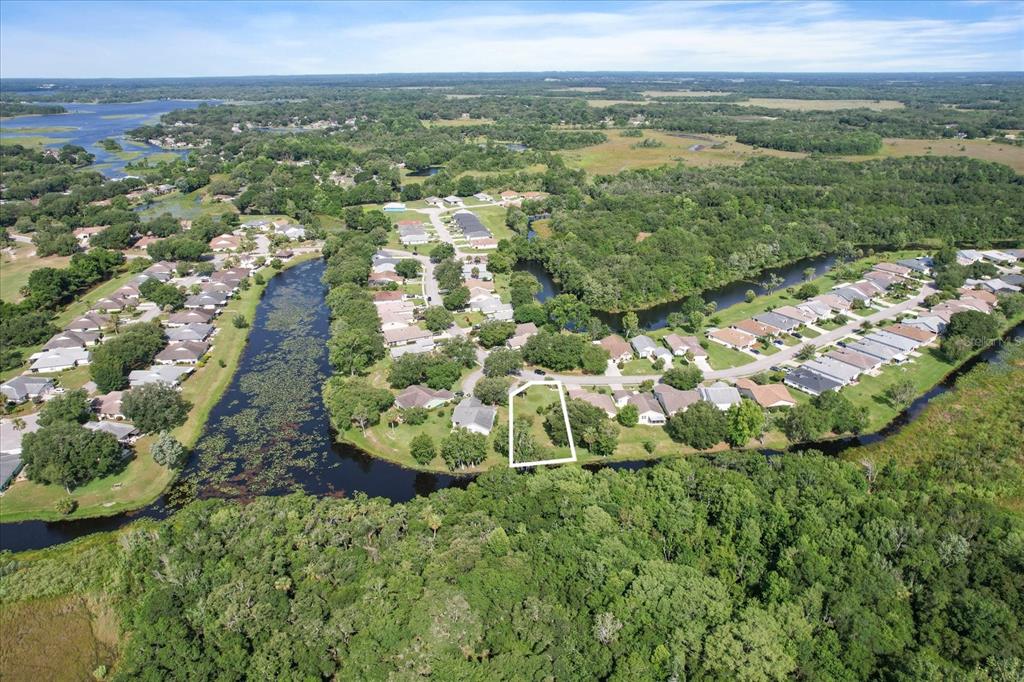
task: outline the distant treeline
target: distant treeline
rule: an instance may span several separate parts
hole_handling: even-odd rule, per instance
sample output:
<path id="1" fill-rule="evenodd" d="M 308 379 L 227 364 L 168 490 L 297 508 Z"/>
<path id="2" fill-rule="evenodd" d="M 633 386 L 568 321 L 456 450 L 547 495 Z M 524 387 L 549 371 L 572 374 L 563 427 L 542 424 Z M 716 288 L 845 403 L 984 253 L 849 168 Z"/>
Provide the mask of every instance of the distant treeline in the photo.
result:
<path id="1" fill-rule="evenodd" d="M 0 118 L 10 117 L 24 115 L 36 115 L 59 114 L 67 112 L 66 108 L 60 105 L 46 104 L 35 104 L 0 100 Z"/>
<path id="2" fill-rule="evenodd" d="M 591 307 L 610 311 L 641 308 L 756 275 L 762 270 L 818 253 L 852 249 L 852 245 L 899 247 L 930 238 L 952 243 L 980 243 L 1000 239 L 1024 239 L 1024 179 L 1005 166 L 970 159 L 917 157 L 857 163 L 823 159 L 758 159 L 738 168 L 693 169 L 684 167 L 633 171 L 598 179 L 590 190 L 592 201 L 574 208 L 553 211 L 551 238 L 518 243 L 522 257 L 539 259 L 560 282 L 563 290 L 576 294 Z M 638 241 L 641 232 L 651 235 Z"/>

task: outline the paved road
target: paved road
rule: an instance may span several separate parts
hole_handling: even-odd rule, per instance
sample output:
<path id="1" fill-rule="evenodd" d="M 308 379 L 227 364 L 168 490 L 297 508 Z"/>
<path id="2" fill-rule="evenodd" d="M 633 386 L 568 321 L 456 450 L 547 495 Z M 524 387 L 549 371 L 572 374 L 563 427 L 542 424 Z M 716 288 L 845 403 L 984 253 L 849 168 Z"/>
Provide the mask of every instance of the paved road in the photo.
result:
<path id="1" fill-rule="evenodd" d="M 866 320 L 876 324 L 887 321 L 919 305 L 924 298 L 937 291 L 926 284 L 916 296 L 862 318 L 858 318 L 843 326 L 812 339 L 806 339 L 805 344 L 819 348 L 832 344 L 858 330 Z M 760 356 L 752 362 L 738 367 L 710 371 L 705 373 L 705 380 L 733 379 L 758 374 L 794 358 L 802 346 L 798 345 L 784 348 L 772 356 Z M 638 384 L 648 380 L 657 382 L 662 374 L 626 376 L 546 374 L 545 378 L 556 378 L 568 385 L 591 385 Z M 524 373 L 523 380 L 542 378 L 532 373 Z"/>

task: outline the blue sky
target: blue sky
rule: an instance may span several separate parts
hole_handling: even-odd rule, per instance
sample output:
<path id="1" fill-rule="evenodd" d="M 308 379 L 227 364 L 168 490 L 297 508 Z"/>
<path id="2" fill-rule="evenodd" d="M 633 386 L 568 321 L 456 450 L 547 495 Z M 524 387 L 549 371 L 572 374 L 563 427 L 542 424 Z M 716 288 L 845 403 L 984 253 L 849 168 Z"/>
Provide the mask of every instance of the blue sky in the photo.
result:
<path id="1" fill-rule="evenodd" d="M 463 71 L 626 70 L 703 71 L 945 71 L 1024 70 L 1024 1 L 908 2 L 420 2 L 26 2 L 0 1 L 0 77 L 143 77 Z"/>

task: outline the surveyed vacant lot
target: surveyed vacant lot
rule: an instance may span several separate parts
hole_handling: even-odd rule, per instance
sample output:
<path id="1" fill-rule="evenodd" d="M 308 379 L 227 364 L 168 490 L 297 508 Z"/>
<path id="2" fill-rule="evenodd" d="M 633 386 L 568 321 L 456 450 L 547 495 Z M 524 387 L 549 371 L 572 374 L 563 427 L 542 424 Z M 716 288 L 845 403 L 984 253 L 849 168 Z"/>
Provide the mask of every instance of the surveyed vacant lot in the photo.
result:
<path id="1" fill-rule="evenodd" d="M 9 302 L 18 302 L 21 298 L 20 289 L 27 284 L 29 276 L 33 270 L 45 267 L 60 268 L 67 267 L 71 257 L 57 256 L 39 257 L 35 255 L 35 246 L 23 243 L 16 243 L 12 246 L 3 250 L 0 259 L 0 299 Z"/>

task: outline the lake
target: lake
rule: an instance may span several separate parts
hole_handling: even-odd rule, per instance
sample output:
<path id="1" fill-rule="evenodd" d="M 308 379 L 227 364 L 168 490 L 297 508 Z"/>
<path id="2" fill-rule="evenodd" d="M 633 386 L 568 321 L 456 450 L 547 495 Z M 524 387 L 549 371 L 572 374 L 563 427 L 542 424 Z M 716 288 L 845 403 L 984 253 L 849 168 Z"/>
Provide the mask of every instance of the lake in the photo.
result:
<path id="1" fill-rule="evenodd" d="M 173 110 L 197 108 L 202 102 L 187 100 L 155 100 L 143 102 L 99 104 L 83 103 L 57 103 L 68 109 L 68 113 L 62 114 L 20 116 L 3 120 L 0 124 L 0 134 L 6 139 L 15 140 L 19 137 L 44 138 L 52 141 L 45 144 L 46 147 L 59 147 L 65 144 L 80 145 L 96 156 L 94 167 L 110 178 L 125 177 L 125 164 L 156 154 L 187 155 L 188 150 L 166 150 L 145 143 L 125 140 L 125 132 L 140 126 L 159 123 L 160 117 Z M 115 139 L 132 158 L 126 158 L 116 152 L 109 152 L 96 143 L 107 138 Z"/>

